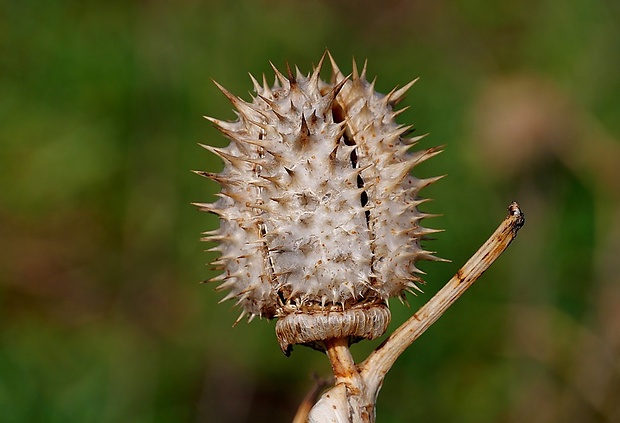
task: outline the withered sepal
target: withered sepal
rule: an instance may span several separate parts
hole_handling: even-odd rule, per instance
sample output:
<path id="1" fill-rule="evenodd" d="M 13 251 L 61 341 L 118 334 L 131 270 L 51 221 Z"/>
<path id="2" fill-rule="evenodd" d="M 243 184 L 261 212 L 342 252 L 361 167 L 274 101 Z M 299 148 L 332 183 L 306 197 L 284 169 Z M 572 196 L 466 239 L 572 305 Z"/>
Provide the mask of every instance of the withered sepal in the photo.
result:
<path id="1" fill-rule="evenodd" d="M 347 310 L 339 310 L 307 312 L 292 313 L 278 319 L 276 323 L 276 333 L 280 347 L 287 357 L 291 352 L 294 344 L 301 344 L 324 351 L 323 340 L 348 337 L 350 345 L 362 339 L 372 340 L 379 337 L 385 333 L 391 319 L 391 314 L 388 307 L 384 303 L 378 304 L 361 303 Z"/>

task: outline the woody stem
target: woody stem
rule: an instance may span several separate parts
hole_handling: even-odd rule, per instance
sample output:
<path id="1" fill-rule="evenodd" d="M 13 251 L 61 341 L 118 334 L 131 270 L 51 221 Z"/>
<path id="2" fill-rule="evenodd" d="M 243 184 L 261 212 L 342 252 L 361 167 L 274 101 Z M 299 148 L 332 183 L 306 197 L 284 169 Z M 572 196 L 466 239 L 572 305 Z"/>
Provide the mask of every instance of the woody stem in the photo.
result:
<path id="1" fill-rule="evenodd" d="M 523 226 L 525 219 L 517 203 L 513 202 L 508 208 L 509 214 L 491 236 L 437 294 L 433 297 L 410 318 L 398 328 L 359 366 L 361 376 L 370 391 L 379 389 L 386 374 L 398 357 L 456 301 L 489 267 L 505 250 L 516 236 L 519 229 Z"/>

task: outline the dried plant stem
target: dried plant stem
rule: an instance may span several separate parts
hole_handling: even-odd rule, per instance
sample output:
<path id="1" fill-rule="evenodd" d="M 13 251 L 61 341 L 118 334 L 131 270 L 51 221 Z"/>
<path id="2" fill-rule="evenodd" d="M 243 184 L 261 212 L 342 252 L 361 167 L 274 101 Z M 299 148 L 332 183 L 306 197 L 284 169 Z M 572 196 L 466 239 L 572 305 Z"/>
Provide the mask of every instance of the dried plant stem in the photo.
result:
<path id="1" fill-rule="evenodd" d="M 313 389 L 307 394 L 298 408 L 296 414 L 292 423 L 306 423 L 308 419 L 308 415 L 310 411 L 318 399 L 320 395 L 327 386 L 331 385 L 331 381 L 324 379 L 320 379 L 315 376 L 316 380 Z"/>
<path id="2" fill-rule="evenodd" d="M 344 338 L 326 340 L 324 343 L 328 357 L 330 360 L 336 381 L 336 383 L 343 383 L 352 385 L 352 381 L 358 380 L 360 376 L 348 347 L 348 339 Z"/>
<path id="3" fill-rule="evenodd" d="M 374 404 L 367 401 L 365 394 L 368 390 L 365 383 L 360 374 L 349 349 L 349 343 L 348 338 L 339 338 L 325 341 L 326 352 L 330 360 L 336 381 L 335 385 L 342 384 L 346 389 L 346 394 L 348 399 L 349 411 L 351 421 L 369 422 L 374 421 Z"/>
<path id="4" fill-rule="evenodd" d="M 371 388 L 378 389 L 386 373 L 392 366 L 398 357 L 456 301 L 489 267 L 504 251 L 516 236 L 517 232 L 524 223 L 524 216 L 517 203 L 512 203 L 509 207 L 509 214 L 487 241 L 480 248 L 450 280 L 443 288 L 402 325 L 360 365 L 362 376 Z"/>
<path id="5" fill-rule="evenodd" d="M 325 393 L 309 414 L 309 422 L 340 422 L 353 423 L 374 421 L 374 404 L 384 378 L 398 357 L 456 301 L 488 268 L 505 250 L 516 236 L 518 231 L 524 224 L 524 216 L 516 202 L 508 206 L 509 214 L 491 236 L 444 287 L 389 337 L 363 362 L 358 366 L 354 365 L 346 343 L 342 340 L 336 340 L 326 343 L 328 355 L 336 376 L 336 385 Z M 354 413 L 360 413 L 358 418 Z"/>

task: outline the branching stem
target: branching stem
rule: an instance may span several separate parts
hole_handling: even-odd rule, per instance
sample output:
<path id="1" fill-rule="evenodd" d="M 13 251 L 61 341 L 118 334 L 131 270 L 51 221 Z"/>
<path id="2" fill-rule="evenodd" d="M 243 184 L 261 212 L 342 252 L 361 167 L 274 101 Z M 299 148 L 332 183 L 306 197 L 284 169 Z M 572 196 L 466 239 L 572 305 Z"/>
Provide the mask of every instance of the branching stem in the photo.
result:
<path id="1" fill-rule="evenodd" d="M 505 250 L 516 236 L 519 229 L 523 226 L 525 219 L 517 203 L 513 202 L 508 208 L 509 214 L 486 242 L 480 248 L 450 280 L 443 288 L 402 325 L 391 334 L 360 366 L 362 376 L 370 388 L 378 389 L 385 375 L 399 356 L 447 310 L 491 265 Z"/>
<path id="2" fill-rule="evenodd" d="M 325 342 L 326 350 L 336 377 L 336 385 L 324 394 L 310 412 L 308 422 L 333 421 L 347 423 L 374 422 L 374 411 L 375 401 L 385 376 L 398 357 L 458 299 L 489 267 L 505 250 L 516 236 L 520 228 L 524 225 L 525 219 L 517 203 L 513 202 L 508 208 L 509 214 L 490 237 L 480 248 L 450 280 L 447 284 L 409 319 L 397 329 L 360 365 L 356 366 L 348 349 L 347 339 L 330 340 Z"/>

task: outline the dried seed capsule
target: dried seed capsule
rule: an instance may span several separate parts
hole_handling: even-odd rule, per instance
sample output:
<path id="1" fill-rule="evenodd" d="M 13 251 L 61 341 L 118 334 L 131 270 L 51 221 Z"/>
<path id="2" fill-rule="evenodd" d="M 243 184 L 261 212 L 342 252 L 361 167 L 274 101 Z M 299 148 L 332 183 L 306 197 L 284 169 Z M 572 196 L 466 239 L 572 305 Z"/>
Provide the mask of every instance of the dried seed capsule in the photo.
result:
<path id="1" fill-rule="evenodd" d="M 220 228 L 207 234 L 205 240 L 220 243 L 215 249 L 222 254 L 214 263 L 225 272 L 213 280 L 224 282 L 218 288 L 230 290 L 225 299 L 236 299 L 243 315 L 277 318 L 276 331 L 282 350 L 288 353 L 293 344 L 304 344 L 320 348 L 323 339 L 347 337 L 353 342 L 362 338 L 373 339 L 385 333 L 390 319 L 388 297 L 404 297 L 405 290 L 418 289 L 419 271 L 415 265 L 419 259 L 436 259 L 431 253 L 421 248 L 420 239 L 436 231 L 420 226 L 420 220 L 428 216 L 418 210 L 420 190 L 439 178 L 417 179 L 408 173 L 413 166 L 439 153 L 438 147 L 411 153 L 407 150 L 418 140 L 403 138 L 409 127 L 399 126 L 394 119 L 397 114 L 393 109 L 413 83 L 385 95 L 374 92 L 374 84 L 367 82 L 365 68 L 358 74 L 355 63 L 353 76 L 345 77 L 332 59 L 333 76 L 330 84 L 319 77 L 324 57 L 310 75 L 284 75 L 275 68 L 276 80 L 273 86 L 253 80 L 257 96 L 248 103 L 219 87 L 237 109 L 239 119 L 231 123 L 209 118 L 231 142 L 226 148 L 205 147 L 225 161 L 224 170 L 218 174 L 198 172 L 220 183 L 222 189 L 217 202 L 197 205 L 203 210 L 220 215 Z"/>

